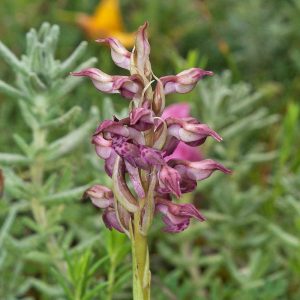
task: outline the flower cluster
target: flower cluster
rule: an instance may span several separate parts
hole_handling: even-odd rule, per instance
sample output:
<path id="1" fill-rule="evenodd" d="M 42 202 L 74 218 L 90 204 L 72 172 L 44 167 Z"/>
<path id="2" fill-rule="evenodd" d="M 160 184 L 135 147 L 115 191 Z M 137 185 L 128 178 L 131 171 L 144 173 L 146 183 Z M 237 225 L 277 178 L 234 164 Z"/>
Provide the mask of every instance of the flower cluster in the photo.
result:
<path id="1" fill-rule="evenodd" d="M 193 89 L 199 80 L 206 76 L 212 76 L 212 72 L 196 68 L 192 68 L 175 75 L 158 78 L 153 74 L 149 60 L 150 48 L 147 36 L 147 22 L 138 29 L 134 50 L 130 53 L 117 39 L 111 38 L 98 40 L 98 42 L 106 43 L 110 46 L 112 58 L 116 65 L 130 71 L 130 76 L 111 76 L 95 68 L 91 68 L 76 72 L 71 75 L 89 77 L 99 91 L 107 93 L 117 93 L 129 100 L 130 113 L 128 117 L 121 119 L 104 120 L 97 128 L 92 139 L 97 155 L 105 160 L 105 171 L 113 180 L 113 191 L 101 185 L 96 185 L 85 191 L 85 196 L 90 198 L 95 205 L 104 209 L 103 218 L 105 224 L 109 229 L 113 228 L 119 231 L 128 233 L 134 216 L 138 212 L 140 231 L 146 235 L 152 222 L 154 214 L 160 212 L 163 216 L 166 232 L 179 232 L 187 228 L 192 217 L 203 222 L 203 217 L 193 204 L 179 204 L 173 201 L 172 197 L 180 198 L 183 193 L 191 192 L 197 187 L 197 182 L 206 179 L 216 170 L 226 173 L 231 172 L 218 162 L 208 159 L 197 161 L 191 161 L 171 158 L 179 143 L 194 147 L 202 145 L 209 136 L 219 142 L 223 139 L 215 131 L 191 117 L 185 117 L 177 118 L 173 116 L 163 115 L 165 104 L 165 96 L 172 93 L 188 93 Z"/>

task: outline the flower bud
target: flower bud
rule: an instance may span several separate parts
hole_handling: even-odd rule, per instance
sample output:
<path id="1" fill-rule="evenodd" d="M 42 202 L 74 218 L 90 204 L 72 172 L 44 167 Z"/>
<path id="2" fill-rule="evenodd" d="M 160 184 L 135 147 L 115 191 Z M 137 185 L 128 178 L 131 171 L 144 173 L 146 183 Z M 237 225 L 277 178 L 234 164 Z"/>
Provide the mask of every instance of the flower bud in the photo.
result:
<path id="1" fill-rule="evenodd" d="M 120 43 L 118 39 L 114 38 L 108 38 L 104 39 L 97 39 L 96 42 L 109 44 L 109 45 L 111 49 L 111 55 L 113 60 L 116 65 L 120 67 L 125 69 L 130 70 L 130 64 L 131 52 L 130 52 Z"/>
<path id="2" fill-rule="evenodd" d="M 114 198 L 113 193 L 110 189 L 104 186 L 97 184 L 96 184 L 85 191 L 83 198 L 90 198 L 93 204 L 98 207 L 103 208 L 107 208 L 113 205 Z"/>
<path id="3" fill-rule="evenodd" d="M 208 71 L 206 71 L 199 68 L 193 68 L 183 71 L 176 75 L 171 75 L 160 78 L 161 82 L 163 83 L 164 89 L 165 94 L 178 93 L 187 93 L 189 92 L 196 86 L 197 82 L 205 76 L 212 76 L 214 72 Z"/>
<path id="4" fill-rule="evenodd" d="M 165 107 L 165 97 L 164 88 L 162 82 L 159 80 L 158 79 L 154 92 L 152 105 L 153 111 L 157 114 L 155 115 L 160 115 L 163 111 Z"/>

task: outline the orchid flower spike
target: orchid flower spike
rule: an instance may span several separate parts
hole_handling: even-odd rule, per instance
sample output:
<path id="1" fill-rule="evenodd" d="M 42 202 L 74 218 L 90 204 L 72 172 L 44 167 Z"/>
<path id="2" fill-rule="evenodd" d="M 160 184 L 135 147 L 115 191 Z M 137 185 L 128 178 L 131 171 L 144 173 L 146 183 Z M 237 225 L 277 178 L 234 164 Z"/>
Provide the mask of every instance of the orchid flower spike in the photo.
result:
<path id="1" fill-rule="evenodd" d="M 118 39 L 111 37 L 98 39 L 97 42 L 108 44 L 111 50 L 112 59 L 116 65 L 129 71 L 129 76 L 109 75 L 98 69 L 92 68 L 72 73 L 73 76 L 79 76 L 88 77 L 100 92 L 112 94 L 118 94 L 130 100 L 130 107 L 128 116 L 120 120 L 116 118 L 102 121 L 94 133 L 92 139 L 97 155 L 105 161 L 105 172 L 112 178 L 113 184 L 112 191 L 101 185 L 95 185 L 86 191 L 84 197 L 89 197 L 94 205 L 104 210 L 103 220 L 108 229 L 115 229 L 133 238 L 137 231 L 146 236 L 156 213 L 162 213 L 166 231 L 175 233 L 186 229 L 189 225 L 191 218 L 203 222 L 204 218 L 193 204 L 184 204 L 176 203 L 174 198 L 180 199 L 181 195 L 196 190 L 197 182 L 208 178 L 216 169 L 228 175 L 231 171 L 219 163 L 210 159 L 203 160 L 196 147 L 202 145 L 209 136 L 220 143 L 222 137 L 206 124 L 201 123 L 189 115 L 189 108 L 187 104 L 177 104 L 165 109 L 165 96 L 172 93 L 189 93 L 203 77 L 213 75 L 212 71 L 207 71 L 197 68 L 193 68 L 183 71 L 176 75 L 170 75 L 159 78 L 153 74 L 150 62 L 150 45 L 148 39 L 148 24 L 147 22 L 137 30 L 135 46 L 132 51 L 127 50 Z M 178 157 L 172 156 L 179 145 L 195 150 L 193 156 Z M 135 218 L 140 218 L 135 223 Z"/>

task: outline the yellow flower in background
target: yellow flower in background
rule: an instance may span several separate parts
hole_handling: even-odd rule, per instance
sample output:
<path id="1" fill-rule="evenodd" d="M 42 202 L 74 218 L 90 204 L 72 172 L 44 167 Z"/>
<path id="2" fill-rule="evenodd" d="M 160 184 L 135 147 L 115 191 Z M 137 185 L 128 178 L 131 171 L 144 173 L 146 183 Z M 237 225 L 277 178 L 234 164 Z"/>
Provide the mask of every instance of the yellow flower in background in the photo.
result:
<path id="1" fill-rule="evenodd" d="M 119 40 L 124 46 L 129 47 L 133 46 L 135 41 L 135 33 L 131 33 L 125 32 L 124 26 L 118 0 L 102 0 L 98 5 L 93 15 L 79 14 L 77 17 L 77 22 L 83 29 L 85 31 L 89 38 L 95 39 L 100 38 L 105 38 L 113 36 Z"/>

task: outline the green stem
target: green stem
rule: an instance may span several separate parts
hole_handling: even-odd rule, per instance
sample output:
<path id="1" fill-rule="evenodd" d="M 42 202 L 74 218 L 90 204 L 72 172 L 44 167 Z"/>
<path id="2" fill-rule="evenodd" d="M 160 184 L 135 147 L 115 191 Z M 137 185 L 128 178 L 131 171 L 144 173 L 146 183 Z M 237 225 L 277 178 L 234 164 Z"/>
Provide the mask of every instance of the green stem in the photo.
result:
<path id="1" fill-rule="evenodd" d="M 35 220 L 40 226 L 43 231 L 46 231 L 48 227 L 48 222 L 46 210 L 44 206 L 39 199 L 40 192 L 43 185 L 44 169 L 44 162 L 42 157 L 38 153 L 30 168 L 31 180 L 35 190 L 35 195 L 31 199 L 31 206 L 33 215 Z M 64 271 L 64 266 L 58 262 L 57 257 L 59 252 L 59 248 L 56 240 L 54 236 L 50 235 L 46 245 L 48 250 L 56 265 L 61 271 Z M 45 147 L 46 143 L 46 136 L 47 132 L 42 129 L 37 129 L 33 131 L 33 147 L 37 152 Z"/>
<path id="2" fill-rule="evenodd" d="M 151 274 L 149 268 L 149 253 L 148 248 L 147 237 L 142 234 L 139 229 L 140 225 L 140 212 L 134 213 L 133 227 L 131 231 L 132 252 L 133 274 L 133 300 L 150 300 L 150 288 Z"/>
<path id="3" fill-rule="evenodd" d="M 110 266 L 108 278 L 108 291 L 107 300 L 112 300 L 114 287 L 115 279 L 115 270 L 116 268 L 115 255 L 112 260 L 111 258 L 110 265 Z"/>

